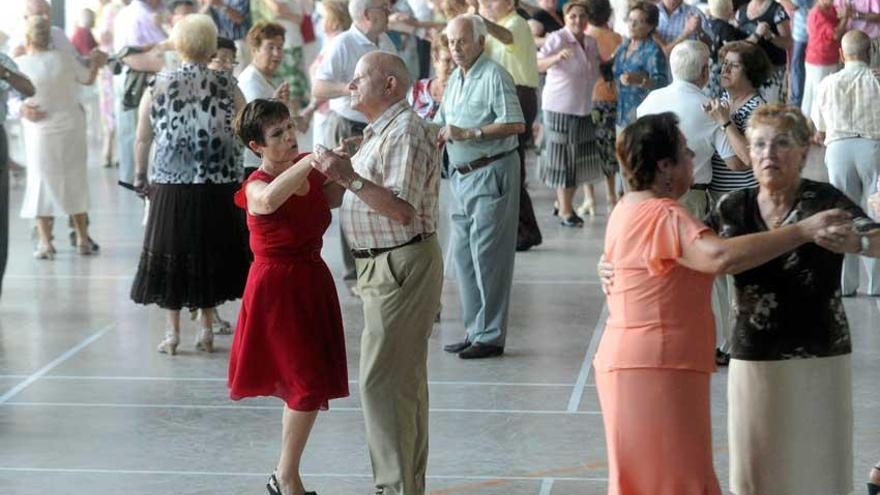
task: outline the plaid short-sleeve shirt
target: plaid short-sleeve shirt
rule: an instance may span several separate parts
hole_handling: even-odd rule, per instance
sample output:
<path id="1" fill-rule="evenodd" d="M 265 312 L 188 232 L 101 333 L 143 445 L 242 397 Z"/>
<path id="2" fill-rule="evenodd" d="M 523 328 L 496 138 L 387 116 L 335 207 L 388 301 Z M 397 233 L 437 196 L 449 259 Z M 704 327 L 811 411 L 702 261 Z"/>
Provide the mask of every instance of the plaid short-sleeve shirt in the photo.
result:
<path id="1" fill-rule="evenodd" d="M 353 249 L 384 248 L 398 246 L 409 241 L 418 234 L 427 234 L 435 232 L 439 211 L 438 204 L 441 155 L 435 144 L 438 127 L 420 118 L 404 99 L 392 105 L 377 119 L 365 128 L 363 141 L 359 150 L 352 158 L 353 169 L 363 178 L 392 191 L 398 198 L 407 202 L 416 210 L 415 219 L 408 225 L 402 225 L 375 211 L 355 194 L 348 192 L 344 196 L 341 208 L 342 227 Z"/>

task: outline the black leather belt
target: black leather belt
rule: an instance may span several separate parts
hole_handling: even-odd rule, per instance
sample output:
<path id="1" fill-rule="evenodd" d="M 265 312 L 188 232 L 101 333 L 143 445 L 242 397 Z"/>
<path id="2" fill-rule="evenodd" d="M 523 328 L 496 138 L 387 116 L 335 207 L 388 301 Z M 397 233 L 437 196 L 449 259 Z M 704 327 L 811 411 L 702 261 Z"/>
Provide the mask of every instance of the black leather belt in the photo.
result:
<path id="1" fill-rule="evenodd" d="M 461 174 L 464 175 L 486 166 L 518 150 L 515 147 L 514 149 L 491 156 L 478 159 L 471 162 L 455 166 L 456 171 Z"/>
<path id="2" fill-rule="evenodd" d="M 369 258 L 374 258 L 384 253 L 406 246 L 418 243 L 433 236 L 435 233 L 429 233 L 425 234 L 419 234 L 414 237 L 405 243 L 396 246 L 383 248 L 359 249 L 352 249 L 351 252 L 353 257 L 358 259 Z"/>
<path id="3" fill-rule="evenodd" d="M 689 189 L 695 190 L 699 190 L 703 191 L 708 190 L 709 184 L 692 184 Z"/>

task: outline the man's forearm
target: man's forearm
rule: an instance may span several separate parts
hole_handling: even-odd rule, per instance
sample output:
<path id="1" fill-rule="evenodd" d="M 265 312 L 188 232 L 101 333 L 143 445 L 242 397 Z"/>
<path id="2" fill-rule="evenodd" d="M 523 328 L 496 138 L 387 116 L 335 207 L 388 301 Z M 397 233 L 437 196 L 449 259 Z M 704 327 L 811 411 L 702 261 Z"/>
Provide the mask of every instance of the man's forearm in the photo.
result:
<path id="1" fill-rule="evenodd" d="M 142 72 L 157 73 L 163 70 L 164 66 L 164 61 L 162 57 L 157 54 L 157 52 L 152 50 L 143 53 L 133 54 L 125 57 L 124 62 L 132 69 L 136 71 Z"/>
<path id="2" fill-rule="evenodd" d="M 12 88 L 23 96 L 26 97 L 32 97 L 35 93 L 35 88 L 29 79 L 24 75 L 14 71 L 7 70 L 5 78 Z"/>
<path id="3" fill-rule="evenodd" d="M 483 133 L 483 140 L 490 139 L 498 139 L 510 136 L 518 135 L 525 131 L 525 123 L 494 123 L 480 127 Z"/>
<path id="4" fill-rule="evenodd" d="M 498 24 L 484 17 L 483 16 L 484 23 L 487 29 L 488 34 L 499 40 L 502 43 L 506 45 L 512 44 L 514 40 L 512 34 L 509 30 Z"/>
<path id="5" fill-rule="evenodd" d="M 386 217 L 400 224 L 407 225 L 411 223 L 415 215 L 415 210 L 412 205 L 399 198 L 390 190 L 380 185 L 374 183 L 362 177 L 363 187 L 355 194 L 372 209 L 381 215 Z M 352 176 L 344 179 L 343 182 L 349 184 L 356 177 Z"/>
<path id="6" fill-rule="evenodd" d="M 347 82 L 340 82 L 320 80 L 316 80 L 313 85 L 312 92 L 312 96 L 317 99 L 325 99 L 325 100 L 349 95 L 348 84 Z"/>

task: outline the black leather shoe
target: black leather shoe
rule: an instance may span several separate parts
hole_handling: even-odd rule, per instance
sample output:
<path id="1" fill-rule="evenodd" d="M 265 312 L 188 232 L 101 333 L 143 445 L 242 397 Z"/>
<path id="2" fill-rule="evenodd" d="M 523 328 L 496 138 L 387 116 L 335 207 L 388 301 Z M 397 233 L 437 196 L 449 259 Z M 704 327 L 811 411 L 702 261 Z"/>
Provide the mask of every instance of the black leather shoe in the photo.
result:
<path id="1" fill-rule="evenodd" d="M 533 247 L 540 245 L 542 241 L 518 241 L 516 245 L 516 252 L 522 252 L 527 251 Z"/>
<path id="2" fill-rule="evenodd" d="M 444 351 L 451 353 L 458 353 L 470 347 L 471 343 L 465 339 L 464 341 L 446 345 L 443 347 Z"/>
<path id="3" fill-rule="evenodd" d="M 458 354 L 461 359 L 478 359 L 499 356 L 503 354 L 504 348 L 499 346 L 481 344 L 479 343 L 474 343 Z"/>

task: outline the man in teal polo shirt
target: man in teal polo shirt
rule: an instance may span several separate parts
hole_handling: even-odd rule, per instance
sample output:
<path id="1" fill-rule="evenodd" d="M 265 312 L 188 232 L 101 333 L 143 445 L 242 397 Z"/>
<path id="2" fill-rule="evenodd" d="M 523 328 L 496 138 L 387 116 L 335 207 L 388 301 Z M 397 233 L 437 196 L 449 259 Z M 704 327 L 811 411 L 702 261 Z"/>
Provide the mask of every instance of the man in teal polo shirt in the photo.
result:
<path id="1" fill-rule="evenodd" d="M 504 349 L 517 234 L 520 180 L 517 136 L 525 127 L 513 80 L 507 71 L 484 54 L 486 27 L 479 15 L 461 15 L 447 25 L 446 33 L 453 60 L 458 67 L 450 77 L 435 122 L 443 126 L 438 135 L 438 145 L 446 145 L 451 167 L 450 181 L 453 194 L 451 209 L 452 233 L 451 245 L 456 268 L 463 319 L 467 332 L 466 340 L 443 347 L 446 351 L 456 353 L 464 360 L 502 355 Z"/>

